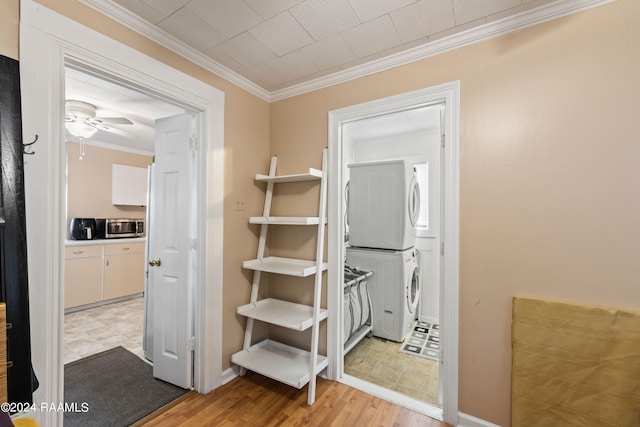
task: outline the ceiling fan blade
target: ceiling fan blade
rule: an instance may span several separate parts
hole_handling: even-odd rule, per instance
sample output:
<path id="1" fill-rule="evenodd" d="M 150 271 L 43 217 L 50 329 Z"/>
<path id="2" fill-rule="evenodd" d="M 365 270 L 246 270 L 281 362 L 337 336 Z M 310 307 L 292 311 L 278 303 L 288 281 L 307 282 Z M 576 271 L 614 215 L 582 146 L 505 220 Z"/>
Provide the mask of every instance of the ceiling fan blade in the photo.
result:
<path id="1" fill-rule="evenodd" d="M 108 125 L 131 125 L 134 123 L 128 119 L 124 117 L 95 117 L 97 118 L 90 119 L 91 123 L 97 125 L 101 124 Z"/>

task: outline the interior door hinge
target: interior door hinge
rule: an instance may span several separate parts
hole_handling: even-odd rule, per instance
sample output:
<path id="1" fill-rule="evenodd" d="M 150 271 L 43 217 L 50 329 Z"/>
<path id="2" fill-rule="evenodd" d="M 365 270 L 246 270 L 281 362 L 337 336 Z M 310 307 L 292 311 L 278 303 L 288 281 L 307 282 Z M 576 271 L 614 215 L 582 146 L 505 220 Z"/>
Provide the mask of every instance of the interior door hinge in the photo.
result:
<path id="1" fill-rule="evenodd" d="M 441 242 L 440 248 L 441 256 L 444 256 L 445 253 L 444 248 L 444 242 Z"/>
<path id="2" fill-rule="evenodd" d="M 188 343 L 187 343 L 189 352 L 190 351 L 195 351 L 196 347 L 196 341 L 194 336 L 193 336 L 188 339 Z"/>
<path id="3" fill-rule="evenodd" d="M 192 151 L 197 151 L 197 137 L 195 136 L 191 136 L 190 139 L 190 147 Z"/>
<path id="4" fill-rule="evenodd" d="M 445 135 L 443 132 L 441 135 L 441 147 L 444 148 L 445 146 Z"/>

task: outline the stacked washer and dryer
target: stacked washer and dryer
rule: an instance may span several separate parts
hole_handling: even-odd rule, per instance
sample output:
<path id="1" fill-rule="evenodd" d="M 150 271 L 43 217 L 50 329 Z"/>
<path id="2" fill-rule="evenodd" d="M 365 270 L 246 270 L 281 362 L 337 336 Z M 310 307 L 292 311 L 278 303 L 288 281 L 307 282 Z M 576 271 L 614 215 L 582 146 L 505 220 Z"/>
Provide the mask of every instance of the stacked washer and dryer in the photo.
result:
<path id="1" fill-rule="evenodd" d="M 420 205 L 420 193 L 413 165 L 403 160 L 348 165 L 350 176 L 348 194 L 349 246 L 346 250 L 346 263 L 363 270 L 374 271 L 368 282 L 371 299 L 372 334 L 377 337 L 400 342 L 404 340 L 417 316 L 417 308 L 420 295 L 420 280 L 415 231 Z"/>

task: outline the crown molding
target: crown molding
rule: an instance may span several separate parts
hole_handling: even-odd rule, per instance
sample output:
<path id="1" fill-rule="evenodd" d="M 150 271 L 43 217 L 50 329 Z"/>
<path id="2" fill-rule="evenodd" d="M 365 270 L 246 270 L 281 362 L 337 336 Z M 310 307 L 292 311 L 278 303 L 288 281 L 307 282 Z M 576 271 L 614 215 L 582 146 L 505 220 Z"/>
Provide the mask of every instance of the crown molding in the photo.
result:
<path id="1" fill-rule="evenodd" d="M 522 13 L 495 21 L 427 43 L 423 45 L 364 64 L 333 73 L 313 80 L 270 92 L 191 47 L 145 20 L 110 0 L 80 0 L 80 2 L 98 11 L 104 15 L 178 54 L 198 65 L 268 102 L 274 102 L 345 82 L 444 53 L 461 47 L 477 43 L 525 28 L 618 0 L 559 0 Z"/>

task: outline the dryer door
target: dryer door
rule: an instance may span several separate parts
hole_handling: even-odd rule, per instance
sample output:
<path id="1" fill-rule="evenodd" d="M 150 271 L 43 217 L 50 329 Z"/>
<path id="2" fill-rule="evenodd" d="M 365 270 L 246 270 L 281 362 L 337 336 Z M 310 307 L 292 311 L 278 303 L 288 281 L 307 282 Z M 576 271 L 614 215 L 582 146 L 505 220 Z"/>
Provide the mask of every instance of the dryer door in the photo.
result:
<path id="1" fill-rule="evenodd" d="M 415 175 L 413 175 L 409 185 L 408 198 L 408 210 L 410 223 L 412 227 L 416 227 L 416 226 L 420 211 L 420 189 L 419 184 Z"/>
<path id="2" fill-rule="evenodd" d="M 406 291 L 406 298 L 407 306 L 409 313 L 414 314 L 416 310 L 418 303 L 420 295 L 420 279 L 419 270 L 418 266 L 414 266 L 410 281 L 408 281 Z"/>

